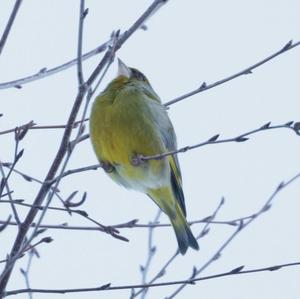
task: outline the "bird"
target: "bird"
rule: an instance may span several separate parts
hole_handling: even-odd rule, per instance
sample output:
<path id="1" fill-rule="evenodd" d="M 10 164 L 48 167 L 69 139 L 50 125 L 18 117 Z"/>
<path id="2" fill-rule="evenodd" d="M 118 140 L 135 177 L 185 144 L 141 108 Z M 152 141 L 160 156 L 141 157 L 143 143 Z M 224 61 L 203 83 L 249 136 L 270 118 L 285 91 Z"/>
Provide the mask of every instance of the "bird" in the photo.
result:
<path id="1" fill-rule="evenodd" d="M 159 159 L 141 159 L 144 157 L 163 154 L 177 149 L 177 144 L 175 132 L 166 110 L 159 97 L 144 74 L 135 68 L 129 67 L 118 58 L 118 74 L 95 99 L 92 105 L 89 122 L 91 143 L 95 153 L 102 167 L 112 180 L 128 189 L 136 190 L 148 195 L 169 218 L 174 230 L 178 245 L 179 252 L 184 255 L 189 247 L 198 250 L 199 246 L 186 219 L 186 209 L 184 195 L 182 187 L 182 178 L 178 158 L 176 154 L 166 156 Z"/>

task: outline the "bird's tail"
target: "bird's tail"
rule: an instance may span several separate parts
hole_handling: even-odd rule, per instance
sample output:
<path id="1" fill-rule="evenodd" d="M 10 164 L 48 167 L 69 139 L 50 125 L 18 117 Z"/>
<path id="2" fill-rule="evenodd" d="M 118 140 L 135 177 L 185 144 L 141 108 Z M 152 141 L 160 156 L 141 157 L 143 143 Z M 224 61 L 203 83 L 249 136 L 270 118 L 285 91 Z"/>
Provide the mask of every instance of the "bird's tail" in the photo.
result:
<path id="1" fill-rule="evenodd" d="M 189 247 L 191 247 L 196 250 L 198 250 L 199 246 L 197 241 L 193 235 L 188 223 L 187 222 L 185 217 L 178 203 L 176 203 L 176 211 L 177 212 L 172 215 L 170 215 L 170 220 L 174 229 L 177 240 L 180 253 L 184 255 Z"/>
<path id="2" fill-rule="evenodd" d="M 185 217 L 184 212 L 179 203 L 174 196 L 173 192 L 170 187 L 164 187 L 157 189 L 148 189 L 147 195 L 160 207 L 164 213 L 168 215 L 176 235 L 177 240 L 180 253 L 184 255 L 189 247 L 198 250 L 199 248 L 197 241 L 193 235 Z"/>

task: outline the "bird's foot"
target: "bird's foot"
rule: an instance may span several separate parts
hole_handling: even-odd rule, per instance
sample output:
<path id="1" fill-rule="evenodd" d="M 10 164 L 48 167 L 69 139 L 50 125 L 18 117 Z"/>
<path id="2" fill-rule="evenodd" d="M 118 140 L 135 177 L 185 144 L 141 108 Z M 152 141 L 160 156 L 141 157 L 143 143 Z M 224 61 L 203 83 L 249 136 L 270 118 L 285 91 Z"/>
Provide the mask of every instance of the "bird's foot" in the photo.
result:
<path id="1" fill-rule="evenodd" d="M 131 164 L 134 166 L 139 166 L 145 164 L 145 162 L 142 158 L 143 156 L 139 154 L 135 154 L 135 155 L 131 157 Z"/>
<path id="2" fill-rule="evenodd" d="M 101 163 L 100 163 L 102 168 L 103 168 L 105 172 L 110 173 L 114 171 L 114 166 L 110 163 L 106 161 L 101 161 Z"/>

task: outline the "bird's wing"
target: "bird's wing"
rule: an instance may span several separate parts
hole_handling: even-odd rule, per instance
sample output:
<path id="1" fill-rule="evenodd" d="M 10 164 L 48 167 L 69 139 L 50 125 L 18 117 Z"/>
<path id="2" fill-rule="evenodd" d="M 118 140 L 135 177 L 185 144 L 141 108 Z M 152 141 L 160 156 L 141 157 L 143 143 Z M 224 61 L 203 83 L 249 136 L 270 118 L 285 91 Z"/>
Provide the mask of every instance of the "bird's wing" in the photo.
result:
<path id="1" fill-rule="evenodd" d="M 185 201 L 183 192 L 182 187 L 182 180 L 180 168 L 179 163 L 177 156 L 178 155 L 169 155 L 168 158 L 170 166 L 171 172 L 171 182 L 172 188 L 176 198 L 177 199 L 184 214 L 186 217 L 186 212 Z M 166 147 L 169 151 L 176 150 L 177 148 L 176 140 L 176 136 L 172 125 L 170 121 L 170 126 L 167 131 L 161 131 Z"/>
<path id="2" fill-rule="evenodd" d="M 185 201 L 183 192 L 182 187 L 182 180 L 180 168 L 178 159 L 176 155 L 169 155 L 168 160 L 170 165 L 171 173 L 171 183 L 172 189 L 176 198 L 180 205 L 185 216 L 186 216 L 186 212 Z M 171 122 L 165 110 L 164 112 L 164 121 L 159 123 L 158 127 L 165 145 L 168 151 L 172 151 L 177 149 L 177 145 L 175 132 Z"/>

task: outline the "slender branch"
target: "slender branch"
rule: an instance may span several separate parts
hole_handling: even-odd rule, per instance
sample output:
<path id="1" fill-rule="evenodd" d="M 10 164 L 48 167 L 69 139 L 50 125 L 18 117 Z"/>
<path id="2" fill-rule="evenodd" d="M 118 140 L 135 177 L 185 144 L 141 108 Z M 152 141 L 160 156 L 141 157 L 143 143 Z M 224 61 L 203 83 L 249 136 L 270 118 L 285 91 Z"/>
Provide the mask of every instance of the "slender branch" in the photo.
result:
<path id="1" fill-rule="evenodd" d="M 19 150 L 19 143 L 25 136 L 28 130 L 27 128 L 21 129 L 16 128 L 15 131 L 15 146 L 13 163 L 12 163 L 10 168 L 9 169 L 7 176 L 5 176 L 5 172 L 4 171 L 2 162 L 0 160 L 0 171 L 3 177 L 3 186 L 0 186 L 0 194 L 1 196 L 4 186 L 6 188 L 9 200 L 14 217 L 19 228 L 20 230 L 20 225 L 21 223 L 16 206 L 15 205 L 12 197 L 12 193 L 9 186 L 8 181 L 16 165 L 22 156 L 23 156 L 24 150 Z"/>
<path id="2" fill-rule="evenodd" d="M 165 102 L 165 106 L 169 106 L 185 99 L 199 93 L 223 84 L 234 79 L 243 75 L 247 75 L 252 73 L 253 70 L 269 61 L 282 54 L 300 45 L 300 40 L 295 43 L 291 40 L 281 49 L 273 54 L 258 62 L 230 76 L 210 84 L 203 82 L 201 86 L 198 88 L 181 96 L 174 99 L 166 103 Z"/>
<path id="3" fill-rule="evenodd" d="M 146 266 L 141 266 L 140 268 L 142 275 L 142 284 L 145 284 L 147 281 L 147 276 L 150 266 L 152 260 L 155 254 L 156 250 L 156 246 L 153 245 L 153 238 L 154 228 L 156 227 L 149 227 L 148 242 L 148 252 L 147 259 L 145 265 Z M 153 223 L 157 223 L 161 215 L 161 210 L 159 209 L 156 216 L 155 217 Z M 145 299 L 145 298 L 147 294 L 147 290 L 145 289 L 142 293 L 141 299 Z M 148 223 L 151 224 L 152 222 Z"/>
<path id="4" fill-rule="evenodd" d="M 26 128 L 29 130 L 54 129 L 65 129 L 67 125 L 37 125 L 32 121 L 31 121 L 28 123 L 17 127 L 18 129 L 22 129 Z M 15 132 L 16 128 L 11 128 L 13 129 L 9 129 L 2 131 L 0 131 L 0 135 L 8 134 L 11 133 Z M 77 128 L 78 126 L 82 121 L 81 120 L 79 121 L 74 122 L 73 127 L 73 128 Z M 84 118 L 84 122 L 88 121 L 88 118 L 86 118 L 85 120 Z"/>
<path id="5" fill-rule="evenodd" d="M 6 41 L 11 29 L 16 17 L 18 11 L 22 2 L 22 0 L 16 0 L 11 14 L 0 41 L 0 56 L 2 52 L 5 45 Z"/>
<path id="6" fill-rule="evenodd" d="M 3 163 L 0 162 L 2 165 L 4 167 L 9 169 L 13 172 L 18 174 L 25 180 L 29 182 L 31 182 L 33 181 L 39 184 L 43 185 L 45 182 L 42 181 L 31 176 L 32 175 L 25 174 L 25 173 L 18 170 L 14 168 L 13 168 L 11 163 L 7 163 L 3 162 Z M 53 191 L 55 191 L 58 197 L 60 198 L 59 194 L 58 196 L 59 189 L 54 189 L 54 187 L 51 187 Z"/>
<path id="7" fill-rule="evenodd" d="M 68 170 L 63 173 L 61 177 L 62 177 L 62 178 L 73 174 L 87 171 L 92 170 L 96 170 L 103 167 L 102 166 L 101 164 L 95 164 L 93 165 L 92 165 L 84 167 Z M 50 183 L 54 183 L 58 178 L 57 177 L 55 178 L 51 181 L 50 182 Z"/>
<path id="8" fill-rule="evenodd" d="M 22 274 L 23 274 L 25 281 L 26 286 L 29 290 L 30 289 L 30 285 L 29 274 L 32 262 L 32 260 L 34 256 L 34 250 L 30 250 L 29 254 L 28 259 L 26 270 L 22 269 L 22 268 L 20 269 Z M 29 292 L 28 295 L 29 295 L 29 299 L 33 299 L 33 296 L 31 292 Z"/>
<path id="9" fill-rule="evenodd" d="M 77 56 L 77 71 L 78 83 L 80 87 L 84 82 L 82 66 L 82 47 L 83 33 L 83 29 L 84 19 L 86 15 L 85 12 L 85 0 L 80 0 L 79 20 L 78 37 Z"/>
<path id="10" fill-rule="evenodd" d="M 159 223 L 155 224 L 141 224 L 137 223 L 138 219 L 134 219 L 123 224 L 119 224 L 106 226 L 109 230 L 110 228 L 115 229 L 129 229 L 142 228 L 147 229 L 151 227 L 156 227 L 167 228 L 172 226 L 168 223 L 162 224 Z M 50 224 L 41 224 L 39 228 L 57 229 L 68 230 L 91 231 L 103 231 L 102 227 L 96 226 L 71 226 L 65 223 L 60 225 Z M 216 225 L 224 225 L 237 226 L 238 221 L 246 220 L 254 216 L 252 214 L 251 216 L 247 216 L 243 218 L 233 219 L 235 220 L 222 221 L 218 221 L 210 220 L 210 217 L 207 217 L 204 219 L 192 221 L 188 221 L 189 225 L 193 225 L 197 224 L 208 223 Z M 8 222 L 0 219 L 0 225 L 5 224 L 14 226 L 17 225 L 16 222 L 10 221 Z M 36 208 L 43 209 L 43 206 L 36 206 Z M 61 209 L 54 207 L 49 207 L 49 209 Z M 37 226 L 33 223 L 31 227 Z M 70 210 L 73 212 L 75 210 Z M 79 214 L 81 213 L 77 211 Z"/>
<path id="11" fill-rule="evenodd" d="M 5 173 L 0 160 L 0 172 L 3 177 L 2 183 L 3 182 L 4 182 L 3 186 L 5 186 L 9 200 L 8 201 L 10 205 L 13 212 L 14 217 L 19 228 L 20 228 L 20 224 L 21 222 L 18 213 L 17 209 L 16 209 L 14 201 L 12 197 L 12 193 L 9 186 L 8 181 L 8 177 L 10 176 L 5 176 Z M 0 193 L 1 195 L 2 193 L 2 189 Z"/>
<path id="12" fill-rule="evenodd" d="M 99 287 L 86 288 L 66 289 L 40 289 L 36 288 L 28 289 L 20 289 L 8 291 L 1 294 L 5 297 L 18 294 L 31 292 L 34 293 L 40 293 L 63 294 L 70 293 L 91 292 L 108 291 L 129 289 L 136 288 L 147 288 L 167 286 L 174 285 L 189 284 L 194 285 L 196 282 L 201 281 L 214 279 L 229 276 L 234 276 L 246 274 L 251 274 L 261 272 L 273 272 L 285 268 L 299 266 L 300 262 L 295 262 L 291 263 L 280 264 L 261 268 L 256 268 L 247 270 L 243 270 L 245 266 L 236 267 L 235 269 L 225 272 L 207 276 L 186 280 L 181 280 L 165 282 L 149 284 L 140 284 L 130 285 L 112 286 L 109 284 L 103 285 Z"/>
<path id="13" fill-rule="evenodd" d="M 24 249 L 23 253 L 17 258 L 22 258 L 25 254 L 28 251 L 36 249 L 37 246 L 43 243 L 50 243 L 54 240 L 50 237 L 45 237 L 43 238 L 34 244 L 29 246 L 28 247 Z M 0 260 L 0 263 L 8 262 L 9 261 L 9 257 L 8 259 Z"/>
<path id="14" fill-rule="evenodd" d="M 73 66 L 77 64 L 77 58 L 75 58 L 63 64 L 47 70 L 47 68 L 43 68 L 38 72 L 32 75 L 26 77 L 11 81 L 0 83 L 0 89 L 15 88 L 21 88 L 23 84 L 24 85 L 31 82 L 45 78 L 68 69 Z M 88 52 L 82 56 L 82 61 L 84 61 L 96 55 L 105 51 L 110 43 L 110 40 L 92 50 Z"/>
<path id="15" fill-rule="evenodd" d="M 258 128 L 239 135 L 235 137 L 226 138 L 222 139 L 219 139 L 219 134 L 215 135 L 206 141 L 193 145 L 180 148 L 176 150 L 171 151 L 160 154 L 149 156 L 139 156 L 140 162 L 144 161 L 156 159 L 161 159 L 167 156 L 186 152 L 193 149 L 208 145 L 215 144 L 234 142 L 244 142 L 248 140 L 248 136 L 264 131 L 278 129 L 289 129 L 293 131 L 298 135 L 300 135 L 298 125 L 300 123 L 295 123 L 293 127 L 293 121 L 280 125 L 271 125 L 271 122 L 268 123 Z"/>

